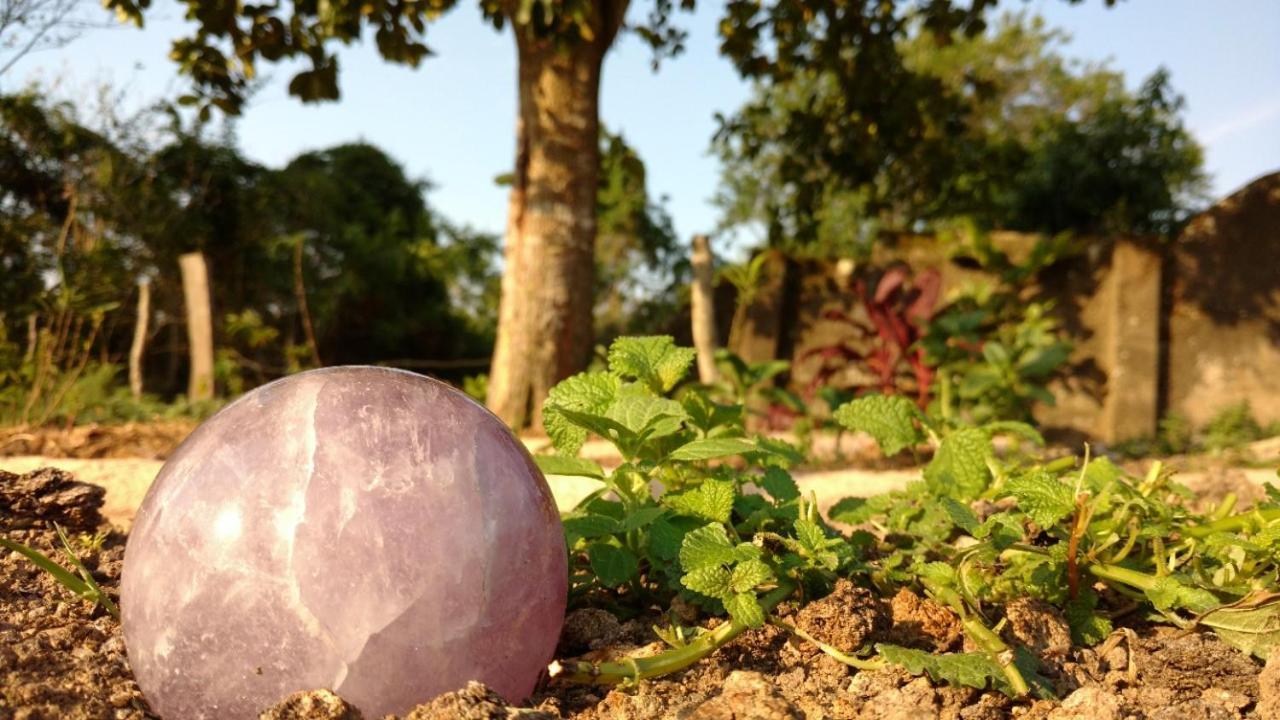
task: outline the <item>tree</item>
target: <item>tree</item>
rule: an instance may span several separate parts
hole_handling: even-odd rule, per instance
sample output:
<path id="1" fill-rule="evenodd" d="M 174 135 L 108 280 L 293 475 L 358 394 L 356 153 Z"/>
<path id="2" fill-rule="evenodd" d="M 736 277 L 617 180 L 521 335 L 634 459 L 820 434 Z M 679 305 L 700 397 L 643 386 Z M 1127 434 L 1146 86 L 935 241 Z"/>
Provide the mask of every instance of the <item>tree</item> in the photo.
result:
<path id="1" fill-rule="evenodd" d="M 78 13 L 88 4 L 81 0 L 0 0 L 0 76 L 5 75 L 22 57 L 39 50 L 61 46 L 68 42 L 87 26 Z"/>
<path id="2" fill-rule="evenodd" d="M 1181 101 L 1168 87 L 1167 76 L 1158 72 L 1136 93 L 1126 90 L 1122 76 L 1106 67 L 1069 61 L 1060 51 L 1068 36 L 1046 27 L 1040 18 L 1008 14 L 990 33 L 939 35 L 920 25 L 896 41 L 905 79 L 901 97 L 916 103 L 913 113 L 893 115 L 900 122 L 869 129 L 857 113 L 849 113 L 837 66 L 821 65 L 758 86 L 751 101 L 724 122 L 715 144 L 725 162 L 720 199 L 728 226 L 749 224 L 765 228 L 768 243 L 795 251 L 857 255 L 883 230 L 912 231 L 937 220 L 965 216 L 986 227 L 1040 231 L 1168 233 L 1199 197 L 1203 185 L 1200 150 L 1181 123 Z"/>
<path id="3" fill-rule="evenodd" d="M 483 13 L 499 29 L 510 23 L 517 48 L 519 102 L 514 180 L 510 198 L 497 341 L 489 384 L 489 405 L 507 423 L 520 426 L 555 382 L 581 368 L 590 354 L 594 276 L 595 205 L 599 162 L 598 91 L 603 57 L 623 27 L 630 0 L 479 0 Z M 897 98 L 912 74 L 904 72 L 894 41 L 915 21 L 937 34 L 981 27 L 982 14 L 995 0 L 908 2 L 904 0 L 730 0 L 721 24 L 722 49 L 745 77 L 777 80 L 822 62 L 834 62 L 849 107 L 859 109 L 864 138 L 882 123 L 914 122 L 913 100 Z M 195 32 L 174 42 L 174 56 L 198 88 L 186 102 L 236 113 L 259 63 L 301 58 L 310 64 L 290 80 L 290 93 L 313 101 L 338 97 L 338 63 L 328 47 L 334 42 L 351 43 L 371 33 L 384 59 L 416 66 L 430 51 L 422 41 L 428 24 L 455 5 L 457 0 L 405 3 L 383 0 L 230 5 L 212 0 L 184 0 Z M 655 58 L 679 52 L 683 35 L 671 22 L 673 0 L 654 0 L 645 21 L 633 28 L 655 48 Z M 108 7 L 139 24 L 151 0 L 107 0 Z M 680 8 L 691 9 L 695 0 L 680 0 Z"/>
<path id="4" fill-rule="evenodd" d="M 683 286 L 689 265 L 684 247 L 678 244 L 671 218 L 664 207 L 649 196 L 645 165 L 635 150 L 628 145 L 623 137 L 605 130 L 601 135 L 601 166 L 597 197 L 598 228 L 595 249 L 596 258 L 595 331 L 602 342 L 624 334 L 652 334 L 657 329 L 645 326 L 645 320 L 658 313 L 649 312 L 652 305 L 662 306 L 667 317 L 674 311 L 676 288 Z"/>

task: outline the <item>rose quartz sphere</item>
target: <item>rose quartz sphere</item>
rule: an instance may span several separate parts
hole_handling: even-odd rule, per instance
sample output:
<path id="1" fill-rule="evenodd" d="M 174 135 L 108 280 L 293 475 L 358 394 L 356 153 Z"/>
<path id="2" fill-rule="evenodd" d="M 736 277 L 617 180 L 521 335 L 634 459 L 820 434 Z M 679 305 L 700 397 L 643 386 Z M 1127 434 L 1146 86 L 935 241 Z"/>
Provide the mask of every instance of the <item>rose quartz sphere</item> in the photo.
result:
<path id="1" fill-rule="evenodd" d="M 165 463 L 136 516 L 125 554 L 121 598 L 126 647 L 138 683 L 155 711 L 165 718 L 252 718 L 294 690 L 332 689 L 373 717 L 400 712 L 478 679 L 513 702 L 528 697 L 553 653 L 564 617 L 568 577 L 563 531 L 549 487 L 520 442 L 486 409 L 443 383 L 411 373 L 373 367 L 340 367 L 297 374 L 251 391 L 200 426 Z"/>

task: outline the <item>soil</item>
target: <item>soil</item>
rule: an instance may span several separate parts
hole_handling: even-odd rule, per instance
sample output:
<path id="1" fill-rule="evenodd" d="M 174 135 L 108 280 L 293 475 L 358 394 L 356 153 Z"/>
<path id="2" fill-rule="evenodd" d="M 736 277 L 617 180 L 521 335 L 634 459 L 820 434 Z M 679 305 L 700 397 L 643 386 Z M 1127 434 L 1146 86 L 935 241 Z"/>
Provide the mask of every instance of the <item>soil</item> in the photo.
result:
<path id="1" fill-rule="evenodd" d="M 1208 634 L 1140 624 L 1122 628 L 1096 648 L 1072 648 L 1056 610 L 1032 601 L 1011 604 L 1005 638 L 1024 644 L 1038 655 L 1061 701 L 1014 701 L 996 692 L 941 686 L 896 668 L 856 672 L 786 631 L 772 626 L 748 632 L 684 671 L 629 687 L 589 687 L 549 681 L 525 708 L 512 708 L 478 683 L 419 705 L 404 720 L 476 719 L 483 720 L 638 720 L 657 717 L 687 720 L 905 720 L 913 718 L 1063 720 L 1269 720 L 1280 717 L 1280 652 L 1265 667 Z M 0 565 L 0 720 L 152 718 L 130 672 L 118 623 L 100 609 L 69 597 L 52 579 L 15 553 L 1 552 Z M 75 537 L 83 561 L 109 595 L 116 591 L 126 536 L 102 523 L 102 491 L 55 469 L 19 475 L 0 472 L 0 533 L 54 556 L 56 536 L 44 526 L 56 520 Z M 849 652 L 870 642 L 896 642 L 924 648 L 962 649 L 957 619 L 946 609 L 907 592 L 885 601 L 852 584 L 842 582 L 833 594 L 802 609 L 780 606 L 778 615 L 821 641 Z M 567 617 L 559 653 L 599 659 L 662 649 L 652 634 L 653 617 L 621 622 L 603 610 L 579 610 Z M 356 720 L 362 714 L 329 691 L 297 693 L 262 714 L 270 720 Z"/>
<path id="2" fill-rule="evenodd" d="M 199 424 L 192 419 L 137 422 L 107 425 L 90 424 L 73 426 L 68 428 L 19 426 L 0 429 L 0 456 L 36 455 L 53 458 L 99 459 L 104 458 L 133 458 L 164 459 Z"/>

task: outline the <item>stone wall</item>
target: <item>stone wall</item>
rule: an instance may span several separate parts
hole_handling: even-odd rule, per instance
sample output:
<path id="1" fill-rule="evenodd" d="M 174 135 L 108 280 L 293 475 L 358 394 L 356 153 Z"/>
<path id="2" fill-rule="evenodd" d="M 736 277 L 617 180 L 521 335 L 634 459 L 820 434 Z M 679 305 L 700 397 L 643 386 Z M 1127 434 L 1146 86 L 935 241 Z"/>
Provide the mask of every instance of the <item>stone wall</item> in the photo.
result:
<path id="1" fill-rule="evenodd" d="M 1227 404 L 1247 398 L 1260 421 L 1280 420 L 1280 173 L 1260 179 L 1193 220 L 1174 244 L 1140 239 L 1102 239 L 1086 242 L 1087 251 L 1042 273 L 1035 293 L 1055 303 L 1055 311 L 1075 344 L 1067 377 L 1053 388 L 1058 404 L 1036 411 L 1042 425 L 1074 436 L 1113 441 L 1154 435 L 1160 416 L 1176 411 L 1201 426 Z M 855 269 L 847 262 L 800 261 L 776 255 L 769 260 L 769 278 L 751 306 L 739 309 L 734 319 L 729 347 L 755 362 L 780 357 L 792 361 L 791 388 L 804 391 L 821 361 L 808 352 L 851 336 L 848 324 L 824 317 L 833 310 L 857 316 L 863 311 L 854 291 Z M 932 236 L 903 236 L 887 242 L 867 266 L 873 269 L 903 260 L 917 270 L 934 267 L 941 275 L 942 297 L 967 283 L 984 281 L 983 272 L 950 261 Z M 997 232 L 992 239 L 1015 259 L 1034 245 L 1034 236 Z M 866 381 L 853 365 L 836 382 Z"/>

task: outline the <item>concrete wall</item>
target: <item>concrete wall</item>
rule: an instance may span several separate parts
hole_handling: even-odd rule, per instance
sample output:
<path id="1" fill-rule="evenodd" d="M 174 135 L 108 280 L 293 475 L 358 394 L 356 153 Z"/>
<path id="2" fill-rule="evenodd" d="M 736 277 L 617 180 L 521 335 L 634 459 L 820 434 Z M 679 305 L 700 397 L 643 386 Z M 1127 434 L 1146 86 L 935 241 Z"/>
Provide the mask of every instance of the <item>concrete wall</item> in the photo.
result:
<path id="1" fill-rule="evenodd" d="M 1067 377 L 1052 388 L 1058 404 L 1037 410 L 1037 419 L 1048 428 L 1081 437 L 1113 441 L 1154 435 L 1161 415 L 1178 411 L 1200 426 L 1228 404 L 1247 398 L 1260 421 L 1280 420 L 1280 173 L 1254 182 L 1191 222 L 1183 235 L 1172 244 L 1140 239 L 1105 239 L 1088 242 L 1085 254 L 1056 264 L 1038 279 L 1035 295 L 1055 302 L 1057 315 L 1075 344 Z M 803 391 L 821 361 L 806 352 L 850 337 L 849 325 L 823 317 L 831 309 L 857 316 L 862 310 L 853 289 L 856 275 L 849 263 L 787 260 L 776 257 L 769 262 L 774 274 L 753 303 L 735 316 L 730 348 L 756 361 L 778 357 L 792 360 L 791 386 Z M 879 248 L 868 268 L 882 268 L 892 261 L 905 261 L 917 270 L 936 267 L 942 277 L 942 297 L 964 284 L 985 279 L 981 272 L 949 261 L 933 237 L 905 235 Z M 1035 237 L 1001 232 L 992 239 L 1015 259 L 1034 244 Z M 847 383 L 867 380 L 856 365 L 834 380 Z"/>

